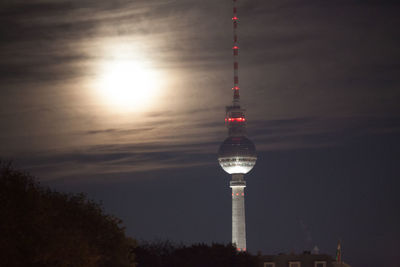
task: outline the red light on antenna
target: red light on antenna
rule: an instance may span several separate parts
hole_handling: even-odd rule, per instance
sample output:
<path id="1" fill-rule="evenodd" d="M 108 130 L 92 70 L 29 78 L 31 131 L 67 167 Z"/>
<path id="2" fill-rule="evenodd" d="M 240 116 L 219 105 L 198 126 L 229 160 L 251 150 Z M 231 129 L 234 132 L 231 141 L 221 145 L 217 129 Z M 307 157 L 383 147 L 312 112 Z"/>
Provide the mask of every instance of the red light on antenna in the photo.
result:
<path id="1" fill-rule="evenodd" d="M 238 20 L 238 17 L 235 16 L 231 19 L 234 20 Z"/>
<path id="2" fill-rule="evenodd" d="M 233 46 L 232 50 L 233 49 L 236 50 L 240 48 L 237 46 Z"/>
<path id="3" fill-rule="evenodd" d="M 237 86 L 235 86 L 231 89 L 234 90 L 238 90 L 241 89 Z"/>
<path id="4" fill-rule="evenodd" d="M 238 117 L 240 118 L 228 118 L 227 120 L 230 122 L 235 121 L 239 122 L 243 122 L 247 120 L 243 117 Z"/>

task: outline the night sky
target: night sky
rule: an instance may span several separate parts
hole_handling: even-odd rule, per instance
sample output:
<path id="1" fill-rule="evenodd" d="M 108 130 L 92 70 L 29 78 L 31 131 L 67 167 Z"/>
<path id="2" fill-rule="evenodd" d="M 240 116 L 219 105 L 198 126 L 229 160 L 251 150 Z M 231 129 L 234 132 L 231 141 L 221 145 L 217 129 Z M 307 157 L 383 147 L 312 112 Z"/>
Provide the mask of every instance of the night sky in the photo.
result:
<path id="1" fill-rule="evenodd" d="M 225 106 L 230 104 L 232 81 L 231 0 L 52 0 L 2 0 L 0 7 L 0 157 L 13 161 L 17 167 L 30 172 L 51 188 L 66 192 L 86 192 L 91 199 L 102 201 L 106 211 L 122 219 L 130 236 L 144 240 L 167 239 L 179 242 L 229 242 L 231 237 L 231 206 L 230 177 L 218 166 L 216 151 L 228 134 L 224 124 Z M 397 267 L 400 261 L 400 196 L 398 192 L 400 173 L 400 2 L 387 0 L 303 0 L 239 0 L 240 78 L 242 105 L 247 109 L 248 135 L 256 144 L 259 158 L 254 170 L 247 176 L 246 201 L 247 245 L 251 253 L 303 252 L 317 246 L 322 253 L 335 254 L 337 240 L 342 239 L 343 259 L 354 267 Z M 130 90 L 135 92 L 133 98 L 104 95 L 103 84 L 120 82 L 121 63 L 128 63 Z"/>

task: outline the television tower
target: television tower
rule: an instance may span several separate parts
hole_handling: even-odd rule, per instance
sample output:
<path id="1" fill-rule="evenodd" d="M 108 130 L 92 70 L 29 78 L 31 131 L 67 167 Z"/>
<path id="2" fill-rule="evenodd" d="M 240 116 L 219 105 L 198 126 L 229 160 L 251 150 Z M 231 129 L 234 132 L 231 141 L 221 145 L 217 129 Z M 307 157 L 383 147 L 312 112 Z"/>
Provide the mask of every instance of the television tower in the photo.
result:
<path id="1" fill-rule="evenodd" d="M 244 189 L 247 185 L 243 175 L 246 174 L 254 167 L 257 159 L 256 150 L 253 142 L 246 137 L 246 125 L 245 110 L 241 108 L 240 103 L 238 68 L 239 70 L 238 59 L 239 52 L 238 35 L 237 33 L 239 20 L 237 14 L 237 0 L 233 0 L 233 15 L 232 19 L 233 25 L 233 75 L 233 100 L 232 105 L 226 107 L 226 112 L 225 123 L 228 129 L 228 136 L 220 146 L 218 153 L 218 160 L 221 167 L 228 173 L 232 175 L 230 186 L 232 189 L 232 242 L 236 247 L 238 251 L 246 251 L 245 207 L 244 202 Z"/>

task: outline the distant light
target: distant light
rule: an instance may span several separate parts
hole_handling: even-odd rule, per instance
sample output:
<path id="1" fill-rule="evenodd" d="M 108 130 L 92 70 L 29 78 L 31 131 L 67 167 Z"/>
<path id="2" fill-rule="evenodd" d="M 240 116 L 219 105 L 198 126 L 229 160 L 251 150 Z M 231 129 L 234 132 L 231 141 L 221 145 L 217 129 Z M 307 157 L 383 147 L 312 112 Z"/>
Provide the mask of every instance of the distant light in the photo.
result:
<path id="1" fill-rule="evenodd" d="M 233 49 L 236 50 L 240 48 L 237 46 L 233 46 L 232 50 Z"/>
<path id="2" fill-rule="evenodd" d="M 234 20 L 238 20 L 238 17 L 235 16 L 231 19 Z"/>
<path id="3" fill-rule="evenodd" d="M 234 90 L 239 90 L 240 89 L 239 86 L 235 86 L 231 89 Z"/>

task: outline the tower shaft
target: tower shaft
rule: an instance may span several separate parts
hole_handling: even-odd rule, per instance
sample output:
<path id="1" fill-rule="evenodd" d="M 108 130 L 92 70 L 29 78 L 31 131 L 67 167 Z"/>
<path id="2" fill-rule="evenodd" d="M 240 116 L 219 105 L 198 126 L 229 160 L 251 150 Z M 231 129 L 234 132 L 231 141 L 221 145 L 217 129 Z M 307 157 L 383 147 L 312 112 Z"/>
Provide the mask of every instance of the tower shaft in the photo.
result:
<path id="1" fill-rule="evenodd" d="M 246 187 L 246 183 L 243 178 L 243 174 L 233 174 L 230 182 L 230 186 L 232 189 L 232 242 L 236 247 L 238 251 L 246 251 L 246 234 L 245 219 L 244 188 Z"/>

